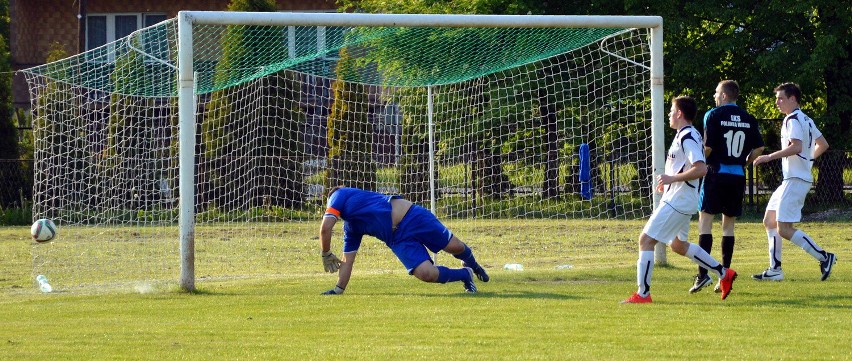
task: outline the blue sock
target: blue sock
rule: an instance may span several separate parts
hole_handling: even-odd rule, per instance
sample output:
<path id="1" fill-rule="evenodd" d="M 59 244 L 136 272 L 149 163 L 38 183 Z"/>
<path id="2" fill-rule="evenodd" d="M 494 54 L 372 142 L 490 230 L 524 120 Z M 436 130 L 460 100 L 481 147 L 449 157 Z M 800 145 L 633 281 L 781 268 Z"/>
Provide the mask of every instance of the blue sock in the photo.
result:
<path id="1" fill-rule="evenodd" d="M 453 255 L 456 258 L 463 261 L 467 266 L 475 269 L 480 267 L 475 258 L 473 254 L 471 249 L 465 244 L 465 249 L 461 253 Z"/>
<path id="2" fill-rule="evenodd" d="M 439 273 L 437 283 L 443 283 L 452 282 L 464 280 L 470 281 L 471 277 L 470 272 L 466 269 L 462 268 L 458 269 L 451 269 L 444 266 L 437 266 Z"/>

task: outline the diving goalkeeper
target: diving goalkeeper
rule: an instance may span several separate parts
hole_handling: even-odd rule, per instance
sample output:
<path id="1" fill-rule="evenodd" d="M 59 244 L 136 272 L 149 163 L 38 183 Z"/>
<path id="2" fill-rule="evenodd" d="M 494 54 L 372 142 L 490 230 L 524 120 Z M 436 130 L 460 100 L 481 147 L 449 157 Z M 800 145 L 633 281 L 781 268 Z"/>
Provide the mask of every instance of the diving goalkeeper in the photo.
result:
<path id="1" fill-rule="evenodd" d="M 388 195 L 354 188 L 336 187 L 329 191 L 327 206 L 320 228 L 320 235 L 322 258 L 326 272 L 335 272 L 339 270 L 338 281 L 335 287 L 322 294 L 342 294 L 348 285 L 357 253 L 364 235 L 370 235 L 384 242 L 393 252 L 407 269 L 409 274 L 425 282 L 445 283 L 459 281 L 463 283 L 465 291 L 475 293 L 477 289 L 473 279 L 474 275 L 484 282 L 489 282 L 489 277 L 485 271 L 477 262 L 470 248 L 449 231 L 430 211 L 396 195 Z M 453 269 L 443 266 L 434 265 L 428 251 L 437 252 L 442 250 L 462 261 L 462 268 Z M 343 260 L 338 259 L 330 250 L 333 227 L 339 220 L 343 220 Z"/>

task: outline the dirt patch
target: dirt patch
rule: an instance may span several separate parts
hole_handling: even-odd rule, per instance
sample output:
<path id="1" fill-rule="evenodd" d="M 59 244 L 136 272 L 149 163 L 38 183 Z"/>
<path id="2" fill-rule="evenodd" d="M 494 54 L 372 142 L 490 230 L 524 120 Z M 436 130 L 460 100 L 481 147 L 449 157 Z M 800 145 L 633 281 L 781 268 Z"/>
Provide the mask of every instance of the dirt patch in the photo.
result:
<path id="1" fill-rule="evenodd" d="M 806 215 L 803 215 L 803 221 L 848 221 L 852 220 L 852 209 L 848 208 L 846 209 L 832 209 L 814 213 Z"/>

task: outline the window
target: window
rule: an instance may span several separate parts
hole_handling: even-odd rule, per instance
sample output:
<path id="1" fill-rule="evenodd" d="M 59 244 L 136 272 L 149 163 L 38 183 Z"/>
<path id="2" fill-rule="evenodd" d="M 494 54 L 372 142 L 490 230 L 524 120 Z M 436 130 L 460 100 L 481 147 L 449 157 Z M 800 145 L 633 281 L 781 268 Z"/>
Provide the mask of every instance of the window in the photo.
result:
<path id="1" fill-rule="evenodd" d="M 87 16 L 86 29 L 86 50 L 90 50 L 99 47 L 128 35 L 142 27 L 146 27 L 157 23 L 166 20 L 166 14 L 120 13 L 122 14 L 95 14 Z"/>
<path id="2" fill-rule="evenodd" d="M 305 26 L 288 26 L 285 31 L 286 43 L 287 41 L 288 54 L 291 59 L 325 52 L 330 48 L 339 48 L 342 44 L 347 27 Z M 333 62 L 339 60 L 338 53 L 334 50 L 320 57 L 321 59 Z M 328 13 L 335 13 L 337 10 L 318 10 L 305 12 Z"/>
<path id="3" fill-rule="evenodd" d="M 325 52 L 330 48 L 337 48 L 342 45 L 346 28 L 341 27 L 311 26 L 289 26 L 287 30 L 287 34 L 289 54 L 290 58 L 301 57 Z M 323 59 L 332 60 L 339 60 L 337 52 L 330 52 L 322 56 Z"/>

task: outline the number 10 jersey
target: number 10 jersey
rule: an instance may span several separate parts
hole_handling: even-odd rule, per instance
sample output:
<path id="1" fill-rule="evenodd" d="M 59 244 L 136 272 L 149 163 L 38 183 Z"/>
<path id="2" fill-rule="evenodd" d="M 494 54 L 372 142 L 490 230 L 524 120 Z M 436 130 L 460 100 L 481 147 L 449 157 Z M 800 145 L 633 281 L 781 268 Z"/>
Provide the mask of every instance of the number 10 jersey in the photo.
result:
<path id="1" fill-rule="evenodd" d="M 753 149 L 763 147 L 764 143 L 760 133 L 757 121 L 753 116 L 735 104 L 728 104 L 709 110 L 704 116 L 704 146 L 712 149 L 706 160 L 711 172 L 744 175 L 743 167 L 746 163 L 746 159 Z"/>

